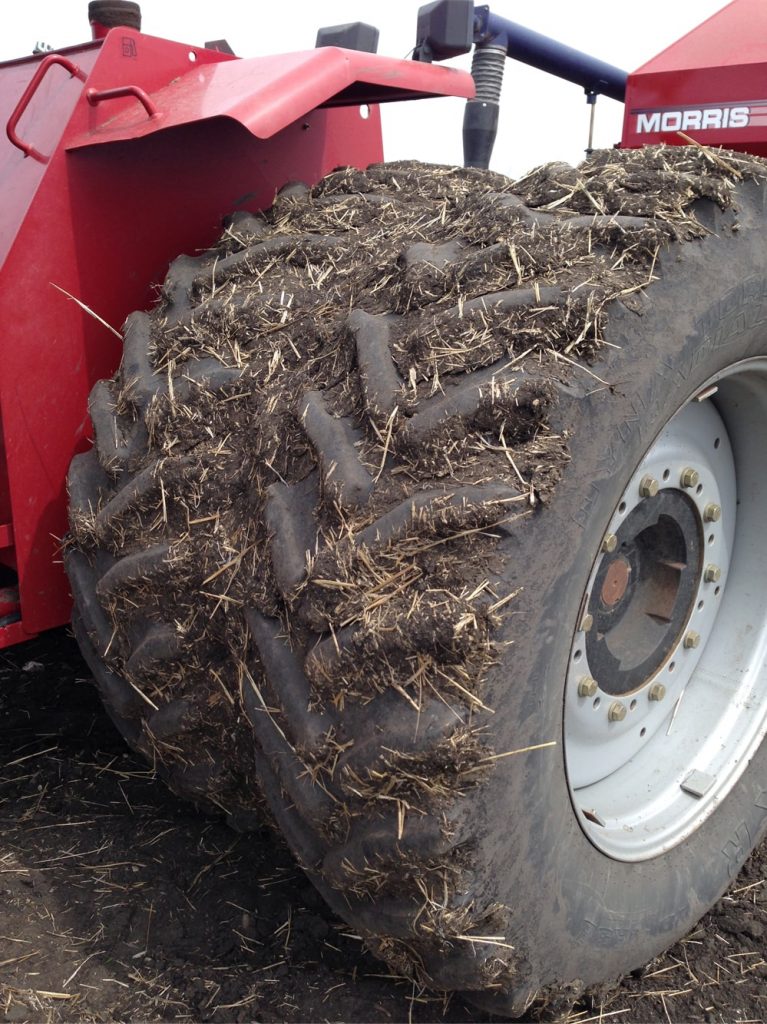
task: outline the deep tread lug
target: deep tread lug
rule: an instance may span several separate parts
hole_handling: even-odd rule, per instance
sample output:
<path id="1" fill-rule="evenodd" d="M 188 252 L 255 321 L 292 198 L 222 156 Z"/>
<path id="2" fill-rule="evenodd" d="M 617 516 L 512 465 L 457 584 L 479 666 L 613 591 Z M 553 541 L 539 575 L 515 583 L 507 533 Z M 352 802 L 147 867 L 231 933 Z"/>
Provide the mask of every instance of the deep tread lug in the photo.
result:
<path id="1" fill-rule="evenodd" d="M 70 466 L 67 482 L 70 509 L 72 514 L 80 514 L 94 516 L 97 512 L 102 496 L 108 492 L 110 480 L 100 463 L 95 450 L 91 450 L 75 456 Z"/>
<path id="2" fill-rule="evenodd" d="M 333 236 L 318 237 L 314 236 L 284 235 L 273 237 L 257 242 L 244 250 L 216 261 L 211 272 L 196 275 L 193 282 L 194 288 L 203 290 L 213 285 L 217 287 L 221 286 L 233 275 L 239 272 L 247 272 L 252 265 L 280 258 L 288 258 L 299 252 L 317 259 L 330 252 L 342 240 Z"/>
<path id="3" fill-rule="evenodd" d="M 292 748 L 275 716 L 275 710 L 262 704 L 263 690 L 258 694 L 249 679 L 243 683 L 243 706 L 253 729 L 258 746 L 271 765 L 281 787 L 288 795 L 302 819 L 314 828 L 322 830 L 333 808 L 334 798 L 317 783 L 313 781 L 308 767 Z"/>
<path id="4" fill-rule="evenodd" d="M 250 634 L 256 646 L 265 676 L 269 679 L 280 681 L 279 702 L 292 737 L 298 748 L 309 754 L 318 750 L 335 723 L 330 715 L 309 710 L 311 687 L 297 656 L 290 648 L 283 634 L 282 624 L 277 620 L 267 618 L 255 609 L 246 610 L 245 616 Z M 260 719 L 264 717 L 263 709 L 259 703 L 254 712 Z"/>
<path id="5" fill-rule="evenodd" d="M 97 585 L 96 591 L 101 600 L 105 600 L 122 588 L 140 579 L 149 577 L 163 568 L 170 550 L 170 544 L 164 543 L 136 552 L 121 559 L 102 576 Z"/>
<path id="6" fill-rule="evenodd" d="M 181 641 L 174 627 L 166 623 L 152 623 L 146 631 L 143 637 L 136 645 L 126 663 L 126 671 L 130 676 L 140 679 L 150 679 L 157 662 L 170 661 L 178 657 L 182 649 Z"/>
<path id="7" fill-rule="evenodd" d="M 72 621 L 72 629 L 85 660 L 93 676 L 101 697 L 115 725 L 130 743 L 136 744 L 140 731 L 139 717 L 143 702 L 127 682 L 107 669 L 102 656 L 92 646 L 90 633 L 78 614 L 74 614 Z"/>
<path id="8" fill-rule="evenodd" d="M 313 391 L 307 393 L 300 404 L 300 419 L 316 451 L 322 467 L 323 488 L 342 509 L 353 509 L 366 503 L 373 488 L 373 480 L 360 461 L 355 442 L 357 438 L 355 431 L 347 421 L 333 417 L 327 410 L 324 398 L 320 392 Z"/>
<path id="9" fill-rule="evenodd" d="M 470 378 L 446 389 L 445 394 L 427 403 L 407 421 L 397 438 L 398 446 L 416 448 L 438 430 L 440 426 L 451 421 L 468 421 L 493 399 L 495 391 L 505 390 L 511 398 L 519 398 L 519 406 L 529 409 L 531 401 L 537 400 L 542 407 L 538 417 L 531 414 L 529 418 L 531 423 L 542 417 L 550 402 L 552 388 L 549 382 L 539 381 L 536 385 L 536 379 L 527 375 L 524 370 L 511 368 L 500 365 L 472 374 Z"/>
<path id="10" fill-rule="evenodd" d="M 424 512 L 432 509 L 463 508 L 497 503 L 501 508 L 506 504 L 520 500 L 518 492 L 512 488 L 502 484 L 491 484 L 447 489 L 435 489 L 421 492 L 403 501 L 354 536 L 354 545 L 371 548 L 389 543 L 401 534 L 417 525 Z M 505 524 L 500 522 L 492 529 L 504 529 Z"/>
<path id="11" fill-rule="evenodd" d="M 154 463 L 142 470 L 127 484 L 114 495 L 101 509 L 96 518 L 96 529 L 101 537 L 106 537 L 111 533 L 117 521 L 132 509 L 157 488 L 156 478 L 158 463 Z"/>
<path id="12" fill-rule="evenodd" d="M 96 658 L 105 659 L 112 643 L 114 630 L 110 624 L 106 614 L 97 597 L 96 591 L 97 575 L 84 554 L 75 549 L 70 549 L 65 552 L 65 564 L 76 605 L 79 628 L 87 636 Z"/>
<path id="13" fill-rule="evenodd" d="M 307 574 L 307 559 L 315 553 L 317 539 L 317 530 L 313 518 L 314 511 L 319 503 L 319 473 L 313 472 L 301 482 L 290 485 L 277 482 L 269 487 L 265 511 L 265 520 L 269 536 L 269 548 L 274 575 L 284 600 L 289 600 Z"/>
<path id="14" fill-rule="evenodd" d="M 403 390 L 403 383 L 396 369 L 391 353 L 389 340 L 391 328 L 390 318 L 382 315 L 371 315 L 361 310 L 354 310 L 348 318 L 348 326 L 355 340 L 360 379 L 367 411 L 374 423 L 382 430 L 397 405 Z"/>
<path id="15" fill-rule="evenodd" d="M 89 411 L 94 428 L 96 448 L 101 465 L 108 469 L 126 470 L 134 460 L 138 459 L 145 451 L 148 437 L 146 427 L 141 418 L 126 428 L 119 422 L 109 384 L 105 381 L 99 381 L 92 390 L 89 400 Z"/>
<path id="16" fill-rule="evenodd" d="M 166 386 L 162 380 L 155 377 L 150 357 L 151 335 L 151 320 L 147 313 L 134 312 L 127 318 L 123 331 L 124 340 L 123 347 L 123 355 L 119 375 L 125 395 L 133 401 L 137 407 L 144 409 L 152 397 Z"/>
<path id="17" fill-rule="evenodd" d="M 358 827 L 353 826 L 350 838 L 345 842 L 330 849 L 323 859 L 321 872 L 329 884 L 340 890 L 350 889 L 350 879 L 357 875 L 362 876 L 367 869 L 375 869 L 390 873 L 395 880 L 402 864 L 408 862 L 426 862 L 453 855 L 456 845 L 455 839 L 446 837 L 438 819 L 432 816 L 415 818 L 407 821 L 402 838 L 398 839 L 393 829 L 378 822 L 366 822 Z"/>
<path id="18" fill-rule="evenodd" d="M 179 737 L 189 730 L 195 723 L 199 715 L 191 701 L 184 699 L 174 699 L 157 710 L 147 717 L 145 727 L 156 740 L 167 742 Z"/>

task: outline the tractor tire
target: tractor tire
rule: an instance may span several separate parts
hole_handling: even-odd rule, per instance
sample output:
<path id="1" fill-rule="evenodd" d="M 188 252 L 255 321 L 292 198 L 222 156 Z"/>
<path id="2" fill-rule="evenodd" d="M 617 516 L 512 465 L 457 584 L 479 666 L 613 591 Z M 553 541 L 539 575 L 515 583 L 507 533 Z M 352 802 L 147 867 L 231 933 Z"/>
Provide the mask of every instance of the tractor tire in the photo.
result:
<path id="1" fill-rule="evenodd" d="M 264 215 L 234 217 L 215 250 L 172 264 L 157 310 L 129 317 L 120 371 L 92 392 L 95 449 L 73 462 L 67 563 L 76 603 L 76 630 L 109 710 L 130 743 L 163 768 L 174 788 L 244 824 L 261 819 L 259 790 L 301 864 L 330 903 L 395 970 L 505 1014 L 556 1003 L 641 966 L 689 929 L 733 880 L 767 824 L 767 543 L 761 521 L 767 502 L 767 265 L 763 161 L 693 147 L 597 153 L 577 169 L 554 163 L 514 182 L 488 172 L 403 163 L 337 171 L 311 189 L 291 184 Z"/>

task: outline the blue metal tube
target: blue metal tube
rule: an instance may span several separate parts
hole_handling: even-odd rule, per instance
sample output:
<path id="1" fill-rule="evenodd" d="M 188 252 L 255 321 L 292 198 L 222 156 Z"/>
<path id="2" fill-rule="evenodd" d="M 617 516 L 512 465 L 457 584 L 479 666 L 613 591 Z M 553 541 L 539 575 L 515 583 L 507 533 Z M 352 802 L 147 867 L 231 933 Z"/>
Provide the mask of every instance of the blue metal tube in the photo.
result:
<path id="1" fill-rule="evenodd" d="M 481 47 L 494 47 L 504 49 L 508 56 L 556 76 L 582 86 L 587 93 L 602 94 L 619 101 L 624 101 L 627 73 L 618 68 L 558 42 L 490 12 L 489 7 L 477 6 L 475 11 L 474 42 Z"/>

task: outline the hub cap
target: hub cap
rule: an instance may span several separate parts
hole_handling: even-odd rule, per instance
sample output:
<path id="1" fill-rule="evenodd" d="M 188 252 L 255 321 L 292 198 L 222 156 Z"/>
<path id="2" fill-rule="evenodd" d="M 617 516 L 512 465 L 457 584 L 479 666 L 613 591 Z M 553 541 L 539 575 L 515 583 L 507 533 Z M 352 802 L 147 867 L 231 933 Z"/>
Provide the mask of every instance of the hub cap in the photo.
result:
<path id="1" fill-rule="evenodd" d="M 565 758 L 572 799 L 584 830 L 595 845 L 618 860 L 639 860 L 657 856 L 693 832 L 729 791 L 764 736 L 767 723 L 767 544 L 763 538 L 767 491 L 767 461 L 762 440 L 767 434 L 767 362 L 753 359 L 731 368 L 714 380 L 672 418 L 638 466 L 612 514 L 585 588 L 579 625 L 570 651 L 564 709 Z"/>

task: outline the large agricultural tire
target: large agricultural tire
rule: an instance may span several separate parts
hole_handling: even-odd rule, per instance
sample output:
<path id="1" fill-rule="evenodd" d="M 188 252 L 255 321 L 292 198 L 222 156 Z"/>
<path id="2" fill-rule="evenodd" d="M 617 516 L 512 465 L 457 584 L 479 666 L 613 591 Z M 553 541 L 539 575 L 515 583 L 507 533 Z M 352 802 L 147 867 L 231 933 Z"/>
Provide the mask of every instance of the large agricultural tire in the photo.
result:
<path id="1" fill-rule="evenodd" d="M 642 965 L 688 929 L 725 889 L 763 833 L 767 816 L 766 541 L 761 511 L 767 503 L 767 262 L 763 163 L 737 155 L 664 148 L 597 154 L 578 169 L 552 164 L 515 183 L 490 173 L 402 164 L 335 172 L 312 190 L 291 185 L 264 216 L 235 218 L 215 250 L 173 264 L 156 311 L 128 318 L 122 368 L 91 397 L 96 447 L 73 463 L 71 533 L 65 548 L 82 643 L 108 707 L 129 740 L 163 768 L 175 788 L 246 823 L 260 812 L 255 780 L 299 860 L 334 908 L 397 970 L 508 1013 L 571 995 Z"/>

